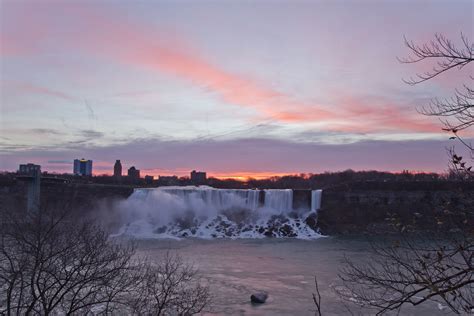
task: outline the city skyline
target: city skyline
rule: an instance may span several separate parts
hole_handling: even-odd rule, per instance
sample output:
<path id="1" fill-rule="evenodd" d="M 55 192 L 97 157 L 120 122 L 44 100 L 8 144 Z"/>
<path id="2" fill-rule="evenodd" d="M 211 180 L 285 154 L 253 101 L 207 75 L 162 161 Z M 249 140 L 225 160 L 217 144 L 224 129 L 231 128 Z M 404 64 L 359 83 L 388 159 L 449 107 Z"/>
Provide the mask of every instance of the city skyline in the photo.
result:
<path id="1" fill-rule="evenodd" d="M 115 161 L 110 170 L 102 167 L 100 172 L 95 171 L 95 166 L 92 167 L 93 160 L 83 158 L 79 159 L 74 159 L 71 163 L 72 170 L 59 171 L 43 170 L 41 171 L 48 174 L 65 175 L 94 176 L 100 177 L 105 176 L 113 178 L 124 178 L 128 177 L 144 179 L 148 177 L 159 179 L 160 178 L 187 178 L 202 183 L 207 176 L 207 171 L 200 171 L 194 170 L 182 171 L 178 174 L 162 174 L 148 173 L 140 175 L 141 170 L 136 167 L 133 163 L 125 163 L 122 165 L 120 159 Z M 253 174 L 248 174 L 242 173 L 234 175 L 224 174 L 225 175 L 214 174 L 210 174 L 210 178 L 214 178 L 224 180 L 234 179 L 244 182 L 251 179 L 262 180 L 269 179 L 273 177 L 312 175 L 317 175 L 323 173 L 301 173 L 296 172 L 292 173 L 261 173 L 257 175 Z M 397 174 L 428 174 L 449 175 L 449 173 L 438 173 L 404 169 L 400 171 L 379 171 Z M 37 165 L 30 162 L 19 164 L 19 168 L 9 172 L 14 173 L 27 173 L 26 168 L 36 167 L 41 169 L 41 165 Z M 86 171 L 80 171 L 80 162 L 85 162 L 90 163 L 90 173 L 86 175 Z M 334 173 L 351 171 L 358 172 L 357 170 L 346 169 L 337 171 Z M 364 172 L 365 171 L 369 172 L 373 171 L 378 172 L 377 170 L 368 170 L 358 170 Z M 133 170 L 131 175 L 129 170 Z M 151 170 L 146 168 L 144 171 Z M 154 168 L 152 172 L 158 169 Z M 131 166 L 122 168 L 123 166 Z M 136 171 L 136 175 L 132 174 Z"/>
<path id="2" fill-rule="evenodd" d="M 184 175 L 196 168 L 217 177 L 251 177 L 344 170 L 375 170 L 398 172 L 405 170 L 442 172 L 447 169 L 445 147 L 452 145 L 437 118 L 424 117 L 415 110 L 434 97 L 449 97 L 472 71 L 470 67 L 440 76 L 429 82 L 413 87 L 402 82 L 430 65 L 401 65 L 396 58 L 409 55 L 403 37 L 421 44 L 439 31 L 458 43 L 462 31 L 472 39 L 472 1 L 458 1 L 455 7 L 444 1 L 373 2 L 368 1 L 312 1 L 295 4 L 283 1 L 218 3 L 213 1 L 191 2 L 121 2 L 5 1 L 0 2 L 1 67 L 0 170 L 15 171 L 20 162 L 34 162 L 53 172 L 71 171 L 73 157 L 86 157 L 94 161 L 94 174 L 112 174 L 115 159 L 132 162 L 124 170 L 133 165 L 148 175 Z"/>

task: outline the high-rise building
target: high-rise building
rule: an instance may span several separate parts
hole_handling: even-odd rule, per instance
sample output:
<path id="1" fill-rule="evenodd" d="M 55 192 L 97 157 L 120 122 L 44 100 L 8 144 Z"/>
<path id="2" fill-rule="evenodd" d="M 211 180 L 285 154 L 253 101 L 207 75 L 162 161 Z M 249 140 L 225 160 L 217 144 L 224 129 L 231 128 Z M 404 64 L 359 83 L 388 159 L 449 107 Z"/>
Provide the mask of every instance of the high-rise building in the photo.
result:
<path id="1" fill-rule="evenodd" d="M 134 166 L 133 166 L 128 169 L 128 177 L 131 179 L 139 179 L 140 177 L 140 170 L 135 168 Z"/>
<path id="2" fill-rule="evenodd" d="M 191 182 L 194 184 L 205 184 L 206 182 L 206 172 L 202 172 L 194 170 L 191 173 Z"/>
<path id="3" fill-rule="evenodd" d="M 92 160 L 87 160 L 83 158 L 81 159 L 75 159 L 74 162 L 73 172 L 75 175 L 90 176 L 92 175 Z"/>
<path id="4" fill-rule="evenodd" d="M 120 160 L 116 160 L 114 167 L 114 177 L 120 178 L 122 175 L 122 167 L 121 162 Z"/>

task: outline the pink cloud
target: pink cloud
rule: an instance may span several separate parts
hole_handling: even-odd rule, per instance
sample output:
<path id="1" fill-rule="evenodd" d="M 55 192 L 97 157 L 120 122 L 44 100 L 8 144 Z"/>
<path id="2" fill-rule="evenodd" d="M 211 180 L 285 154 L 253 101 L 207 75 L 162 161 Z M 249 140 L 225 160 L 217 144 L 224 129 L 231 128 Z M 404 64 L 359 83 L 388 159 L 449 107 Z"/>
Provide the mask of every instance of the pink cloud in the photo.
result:
<path id="1" fill-rule="evenodd" d="M 89 27 L 93 27 L 94 31 L 85 36 L 79 37 L 80 49 L 86 49 L 90 53 L 102 55 L 108 58 L 113 58 L 120 63 L 168 74 L 202 87 L 216 94 L 226 103 L 243 107 L 255 109 L 259 114 L 284 122 L 292 122 L 309 119 L 307 114 L 300 114 L 308 111 L 310 120 L 324 120 L 335 115 L 320 105 L 295 101 L 293 97 L 267 87 L 253 79 L 245 76 L 232 73 L 200 57 L 198 52 L 176 37 L 172 39 L 163 32 L 141 28 L 137 25 L 127 24 L 123 21 L 110 17 L 98 16 L 96 12 L 84 9 L 80 11 L 84 19 L 87 17 Z"/>
<path id="2" fill-rule="evenodd" d="M 22 1 L 3 1 L 0 6 L 0 57 L 19 57 L 34 54 L 40 51 L 41 44 L 48 35 L 49 31 L 47 25 L 48 17 L 37 13 L 43 11 L 37 5 L 37 3 Z"/>
<path id="3" fill-rule="evenodd" d="M 64 42 L 63 44 L 73 50 L 84 51 L 90 54 L 97 55 L 128 65 L 171 75 L 212 91 L 225 103 L 255 110 L 259 115 L 284 123 L 324 123 L 324 129 L 345 132 L 376 132 L 380 131 L 399 132 L 440 132 L 440 125 L 435 120 L 423 118 L 413 110 L 408 111 L 395 104 L 383 99 L 371 99 L 359 100 L 352 97 L 343 97 L 338 99 L 335 107 L 307 102 L 297 101 L 295 97 L 268 87 L 249 76 L 233 73 L 201 57 L 196 50 L 185 45 L 178 38 L 170 36 L 162 31 L 153 30 L 131 22 L 112 10 L 104 10 L 76 3 L 68 6 L 56 5 L 53 11 L 42 11 L 46 16 L 36 17 L 30 21 L 29 28 L 36 29 L 35 44 L 41 37 L 46 38 L 48 33 L 58 32 Z M 47 17 L 55 13 L 70 16 L 74 21 L 75 29 L 62 33 L 47 23 L 36 24 L 40 21 L 47 22 Z M 58 91 L 34 86 L 23 86 L 22 89 L 35 93 L 41 93 L 71 100 L 72 97 Z M 69 37 L 69 32 L 74 32 L 74 37 Z M 28 42 L 28 36 L 21 43 Z M 340 91 L 334 95 L 341 95 Z"/>
<path id="4" fill-rule="evenodd" d="M 280 92 L 263 87 L 257 84 L 253 80 L 229 73 L 201 59 L 195 54 L 189 54 L 168 48 L 154 49 L 156 50 L 145 51 L 126 60 L 132 64 L 145 66 L 149 69 L 160 71 L 166 71 L 173 74 L 219 93 L 225 102 L 241 106 L 254 108 L 263 114 L 281 122 L 292 123 L 327 122 L 331 130 L 331 121 L 344 119 L 349 123 L 345 127 L 335 124 L 333 128 L 341 127 L 338 131 L 363 131 L 368 132 L 390 130 L 405 132 L 440 132 L 440 125 L 431 119 L 423 118 L 415 111 L 414 107 L 408 110 L 401 108 L 399 104 L 389 104 L 389 101 L 381 98 L 373 100 L 357 100 L 347 103 L 343 100 L 332 111 L 317 105 L 293 101 L 291 97 Z"/>
<path id="5" fill-rule="evenodd" d="M 267 87 L 263 84 L 245 76 L 232 73 L 201 58 L 196 50 L 185 45 L 177 38 L 170 40 L 163 33 L 140 29 L 134 25 L 127 25 L 112 19 L 96 19 L 97 27 L 105 32 L 104 36 L 113 39 L 114 44 L 126 42 L 127 46 L 118 53 L 113 44 L 109 46 L 104 46 L 102 41 L 96 42 L 96 49 L 116 58 L 120 61 L 130 65 L 142 67 L 148 70 L 168 73 L 177 77 L 191 82 L 214 92 L 226 103 L 254 109 L 260 114 L 284 123 L 301 123 L 322 122 L 326 123 L 327 129 L 348 132 L 374 132 L 381 131 L 404 132 L 420 132 L 435 133 L 440 132 L 439 122 L 422 117 L 415 111 L 414 107 L 407 110 L 394 103 L 382 98 L 374 98 L 363 100 L 348 97 L 339 99 L 337 106 L 331 109 L 326 106 L 307 102 L 295 101 L 294 97 Z M 346 121 L 345 125 L 333 122 L 342 120 Z"/>
<path id="6" fill-rule="evenodd" d="M 212 91 L 219 94 L 224 102 L 235 105 L 252 108 L 262 114 L 283 122 L 291 122 L 306 119 L 297 111 L 304 111 L 312 108 L 311 119 L 316 120 L 322 120 L 331 117 L 332 113 L 319 106 L 293 101 L 291 97 L 277 91 L 262 86 L 252 80 L 239 75 L 235 75 L 205 61 L 189 49 L 185 53 L 173 48 L 157 47 L 155 46 L 149 50 L 145 50 L 138 52 L 134 52 L 127 56 L 127 62 L 159 71 L 164 71 L 187 80 Z"/>
<path id="7" fill-rule="evenodd" d="M 346 120 L 347 124 L 341 124 L 338 131 L 353 132 L 359 131 L 364 133 L 385 131 L 388 132 L 408 132 L 437 133 L 441 132 L 441 127 L 438 120 L 429 117 L 423 116 L 416 111 L 414 104 L 405 104 L 402 102 L 397 103 L 387 98 L 379 96 L 362 97 L 350 96 L 344 96 L 338 98 L 336 102 L 340 105 L 340 117 L 351 117 L 352 119 Z"/>
<path id="8" fill-rule="evenodd" d="M 54 97 L 59 98 L 70 101 L 76 100 L 76 98 L 72 96 L 57 90 L 55 90 L 45 87 L 33 84 L 24 82 L 19 82 L 7 80 L 1 80 L 2 89 L 6 88 L 9 92 L 14 91 L 21 94 L 30 94 L 28 93 L 36 94 L 40 94 Z"/>

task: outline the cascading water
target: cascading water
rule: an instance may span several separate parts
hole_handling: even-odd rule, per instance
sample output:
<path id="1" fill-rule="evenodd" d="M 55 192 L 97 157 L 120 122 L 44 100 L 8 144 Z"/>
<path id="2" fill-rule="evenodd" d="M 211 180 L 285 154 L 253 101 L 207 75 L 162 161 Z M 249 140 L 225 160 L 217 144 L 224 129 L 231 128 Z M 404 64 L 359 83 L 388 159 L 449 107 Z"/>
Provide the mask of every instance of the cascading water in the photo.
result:
<path id="1" fill-rule="evenodd" d="M 218 210 L 235 207 L 243 208 L 253 210 L 258 209 L 259 197 L 259 191 L 255 190 L 222 189 L 215 189 L 208 187 L 165 187 L 158 189 L 160 190 L 177 196 L 192 208 L 197 201 L 201 201 L 210 208 Z"/>
<path id="2" fill-rule="evenodd" d="M 286 189 L 282 190 L 264 190 L 264 206 L 267 208 L 282 212 L 284 212 L 292 209 L 293 197 L 293 191 L 290 189 Z"/>
<path id="3" fill-rule="evenodd" d="M 183 237 L 216 238 L 224 237 L 231 238 L 288 237 L 303 238 L 307 239 L 321 237 L 316 231 L 315 225 L 309 225 L 307 220 L 308 216 L 314 216 L 314 212 L 319 208 L 321 193 L 311 192 L 312 202 L 306 209 L 293 210 L 293 190 L 263 190 L 217 189 L 205 186 L 191 187 L 164 187 L 149 189 L 136 189 L 130 197 L 119 205 L 119 209 L 126 224 L 120 229 L 119 235 L 130 235 L 140 238 L 178 238 Z"/>
<path id="4" fill-rule="evenodd" d="M 320 209 L 321 205 L 321 202 L 322 190 L 312 190 L 311 193 L 311 211 L 316 212 Z"/>

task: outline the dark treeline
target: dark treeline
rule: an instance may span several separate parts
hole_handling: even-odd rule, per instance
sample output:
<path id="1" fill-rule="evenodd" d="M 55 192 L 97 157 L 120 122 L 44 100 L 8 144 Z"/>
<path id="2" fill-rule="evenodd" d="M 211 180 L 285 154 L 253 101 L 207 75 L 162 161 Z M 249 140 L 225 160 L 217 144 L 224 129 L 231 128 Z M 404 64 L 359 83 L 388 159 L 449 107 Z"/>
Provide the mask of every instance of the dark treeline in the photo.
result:
<path id="1" fill-rule="evenodd" d="M 396 173 L 373 171 L 354 171 L 349 169 L 341 172 L 328 172 L 317 174 L 308 174 L 290 175 L 278 177 L 272 177 L 265 179 L 249 179 L 245 182 L 241 182 L 233 179 L 216 179 L 212 178 L 208 179 L 209 185 L 219 188 L 257 188 L 280 189 L 290 188 L 291 189 L 316 189 L 325 188 L 357 182 L 396 182 L 419 181 L 429 182 L 449 180 L 449 176 L 443 176 L 436 173 L 418 173 L 414 174 L 408 172 Z"/>
<path id="2" fill-rule="evenodd" d="M 339 172 L 326 172 L 318 174 L 304 174 L 281 176 L 277 176 L 264 179 L 256 179 L 250 178 L 245 181 L 241 181 L 234 179 L 219 179 L 211 177 L 207 179 L 205 183 L 198 183 L 202 185 L 207 185 L 218 188 L 248 189 L 249 188 L 288 189 L 313 189 L 328 188 L 356 182 L 374 183 L 387 182 L 393 183 L 396 182 L 437 182 L 450 181 L 454 180 L 450 174 L 444 175 L 433 173 L 413 173 L 406 171 L 401 173 L 397 173 L 374 171 L 354 171 L 351 169 Z M 64 179 L 65 182 L 72 183 L 116 185 L 122 185 L 138 187 L 152 187 L 176 185 L 177 186 L 194 185 L 198 184 L 192 182 L 189 177 L 165 177 L 154 179 L 151 177 L 135 179 L 131 179 L 126 176 L 119 178 L 107 175 L 101 175 L 90 177 L 77 176 L 69 174 L 51 174 L 43 173 L 43 177 Z M 4 173 L 0 175 L 0 185 L 14 182 L 16 178 L 16 173 Z"/>

